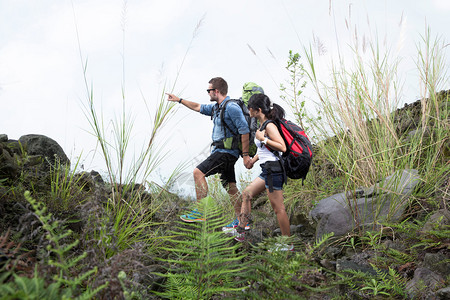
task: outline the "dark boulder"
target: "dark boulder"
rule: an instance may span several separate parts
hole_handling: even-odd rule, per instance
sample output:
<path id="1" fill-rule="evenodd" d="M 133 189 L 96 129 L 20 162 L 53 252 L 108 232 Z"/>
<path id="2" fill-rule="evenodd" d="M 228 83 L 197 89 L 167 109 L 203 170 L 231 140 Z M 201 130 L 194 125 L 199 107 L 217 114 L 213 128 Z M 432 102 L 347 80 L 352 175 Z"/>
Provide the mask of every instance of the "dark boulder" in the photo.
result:
<path id="1" fill-rule="evenodd" d="M 46 161 L 53 165 L 58 162 L 62 165 L 70 165 L 70 161 L 64 152 L 61 146 L 55 141 L 47 136 L 34 134 L 25 135 L 20 137 L 19 141 L 25 151 L 29 155 L 39 155 L 43 157 Z"/>

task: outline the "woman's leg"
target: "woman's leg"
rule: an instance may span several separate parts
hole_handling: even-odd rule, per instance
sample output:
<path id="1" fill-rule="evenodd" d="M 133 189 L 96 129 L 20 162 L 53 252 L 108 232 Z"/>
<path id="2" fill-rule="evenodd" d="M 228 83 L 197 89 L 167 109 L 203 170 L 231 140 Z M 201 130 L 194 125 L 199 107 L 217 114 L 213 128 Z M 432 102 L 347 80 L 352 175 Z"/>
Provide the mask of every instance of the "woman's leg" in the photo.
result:
<path id="1" fill-rule="evenodd" d="M 284 204 L 283 191 L 281 190 L 274 190 L 271 194 L 267 188 L 268 197 L 270 201 L 272 207 L 277 217 L 278 223 L 280 227 L 282 235 L 286 236 L 290 236 L 290 226 L 289 219 L 286 212 Z"/>
<path id="2" fill-rule="evenodd" d="M 242 200 L 241 211 L 239 217 L 238 216 L 239 222 L 239 227 L 244 228 L 248 222 L 249 220 L 248 218 L 251 212 L 251 199 L 262 192 L 265 188 L 265 181 L 259 177 L 258 177 L 248 186 L 247 186 L 242 195 Z"/>

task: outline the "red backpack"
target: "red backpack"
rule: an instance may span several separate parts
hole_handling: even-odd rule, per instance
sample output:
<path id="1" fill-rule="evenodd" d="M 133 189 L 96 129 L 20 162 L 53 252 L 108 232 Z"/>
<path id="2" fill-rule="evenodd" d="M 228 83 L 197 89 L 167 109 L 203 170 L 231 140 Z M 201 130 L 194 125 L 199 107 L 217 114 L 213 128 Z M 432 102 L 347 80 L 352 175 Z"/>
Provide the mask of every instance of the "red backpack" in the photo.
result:
<path id="1" fill-rule="evenodd" d="M 288 120 L 284 119 L 280 119 L 278 120 L 271 120 L 267 121 L 262 125 L 260 130 L 264 130 L 268 123 L 273 122 L 277 127 L 286 145 L 287 149 L 280 158 L 278 152 L 269 148 L 275 155 L 279 157 L 282 163 L 283 170 L 287 176 L 292 179 L 302 179 L 302 184 L 308 172 L 312 161 L 313 154 L 311 142 L 302 128 Z"/>

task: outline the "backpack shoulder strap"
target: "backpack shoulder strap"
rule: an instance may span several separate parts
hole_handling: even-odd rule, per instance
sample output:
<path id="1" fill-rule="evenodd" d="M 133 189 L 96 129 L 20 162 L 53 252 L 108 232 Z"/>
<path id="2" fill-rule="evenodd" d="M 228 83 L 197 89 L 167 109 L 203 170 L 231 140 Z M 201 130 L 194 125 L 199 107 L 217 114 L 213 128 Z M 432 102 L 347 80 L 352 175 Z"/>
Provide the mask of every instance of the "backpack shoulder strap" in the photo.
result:
<path id="1" fill-rule="evenodd" d="M 267 125 L 267 124 L 272 123 L 277 127 L 278 131 L 283 139 L 287 148 L 286 152 L 285 153 L 289 152 L 289 144 L 284 135 L 282 130 L 281 125 L 282 120 L 267 120 L 261 125 L 260 129 L 261 131 L 265 129 Z M 274 152 L 273 150 L 268 147 L 268 149 Z M 278 152 L 277 153 L 278 155 Z"/>
<path id="2" fill-rule="evenodd" d="M 219 108 L 220 110 L 220 117 L 222 125 L 224 132 L 224 137 L 225 135 L 225 128 L 227 128 L 234 136 L 238 135 L 233 131 L 232 131 L 230 127 L 229 127 L 225 121 L 225 111 L 227 104 L 231 101 L 235 101 L 234 99 L 230 99 L 226 101 L 223 106 Z"/>
<path id="3" fill-rule="evenodd" d="M 259 129 L 261 131 L 265 130 L 268 124 L 270 123 L 274 123 L 276 126 L 276 123 L 272 120 L 269 119 L 262 123 L 262 124 Z M 273 153 L 278 157 L 279 157 L 279 153 L 276 151 L 272 149 L 266 145 L 265 146 L 266 148 Z"/>
<path id="4" fill-rule="evenodd" d="M 259 131 L 265 130 L 266 126 L 270 123 L 276 124 L 275 125 L 277 128 L 279 132 L 283 139 L 285 139 L 283 134 L 282 131 L 279 120 L 266 120 L 261 126 L 259 130 L 261 130 Z"/>
<path id="5" fill-rule="evenodd" d="M 211 120 L 213 120 L 214 116 L 217 111 L 220 111 L 220 108 L 218 104 L 217 103 L 213 106 L 211 116 Z"/>
<path id="6" fill-rule="evenodd" d="M 259 130 L 261 130 L 259 131 L 265 130 L 266 126 L 270 123 L 274 123 L 274 121 L 272 120 L 267 120 L 262 124 L 261 125 Z"/>

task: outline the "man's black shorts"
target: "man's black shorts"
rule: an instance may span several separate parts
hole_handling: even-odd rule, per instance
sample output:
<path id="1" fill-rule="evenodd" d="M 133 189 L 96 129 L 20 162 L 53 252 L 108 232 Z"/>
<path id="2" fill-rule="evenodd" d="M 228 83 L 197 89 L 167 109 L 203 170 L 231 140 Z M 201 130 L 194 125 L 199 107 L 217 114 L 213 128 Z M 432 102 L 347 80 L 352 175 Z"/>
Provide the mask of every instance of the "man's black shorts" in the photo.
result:
<path id="1" fill-rule="evenodd" d="M 227 187 L 227 183 L 236 183 L 235 173 L 234 166 L 238 158 L 228 153 L 224 153 L 216 151 L 210 155 L 207 159 L 198 165 L 197 168 L 206 175 L 206 177 L 217 173 L 221 174 L 220 178 L 224 187 Z"/>

